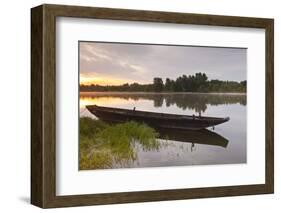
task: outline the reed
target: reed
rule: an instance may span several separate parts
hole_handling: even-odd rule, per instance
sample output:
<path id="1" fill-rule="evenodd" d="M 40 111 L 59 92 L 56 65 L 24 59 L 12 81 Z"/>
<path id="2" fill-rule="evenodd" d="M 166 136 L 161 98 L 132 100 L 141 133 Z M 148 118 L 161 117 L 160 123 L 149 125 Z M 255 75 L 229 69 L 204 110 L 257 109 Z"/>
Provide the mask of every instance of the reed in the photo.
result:
<path id="1" fill-rule="evenodd" d="M 132 121 L 120 124 L 108 124 L 102 121 L 84 117 L 85 118 L 80 118 L 80 128 L 79 157 L 79 167 L 81 170 L 92 169 L 98 169 L 111 168 L 117 165 L 124 166 L 137 159 L 137 155 L 135 149 L 136 146 L 140 147 L 144 150 L 159 150 L 160 145 L 157 139 L 156 139 L 159 135 L 154 129 L 144 124 L 137 123 Z"/>

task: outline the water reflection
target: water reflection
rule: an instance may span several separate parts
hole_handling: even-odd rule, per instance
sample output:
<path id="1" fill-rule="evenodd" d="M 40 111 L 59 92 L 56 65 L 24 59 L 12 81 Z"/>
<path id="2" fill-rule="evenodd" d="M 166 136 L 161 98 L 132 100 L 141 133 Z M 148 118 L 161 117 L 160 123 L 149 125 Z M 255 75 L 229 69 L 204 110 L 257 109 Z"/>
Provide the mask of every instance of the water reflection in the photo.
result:
<path id="1" fill-rule="evenodd" d="M 222 136 L 218 134 L 207 129 L 199 130 L 196 131 L 192 130 L 188 130 L 170 129 L 164 128 L 166 129 L 158 128 L 156 130 L 160 135 L 159 139 L 178 141 L 183 142 L 187 142 L 192 144 L 192 146 L 195 146 L 195 144 L 202 144 L 207 145 L 218 146 L 226 148 L 228 144 L 228 140 Z"/>
<path id="2" fill-rule="evenodd" d="M 197 165 L 239 163 L 246 163 L 247 157 L 246 110 L 247 100 L 245 94 L 198 94 L 186 93 L 182 94 L 174 93 L 170 94 L 134 93 L 88 92 L 80 92 L 80 117 L 87 116 L 98 119 L 85 109 L 85 105 L 94 105 L 130 109 L 137 108 L 138 110 L 190 115 L 201 112 L 204 116 L 225 117 L 230 116 L 230 121 L 217 126 L 215 130 L 207 129 L 199 131 L 187 131 L 163 129 L 156 129 L 160 134 L 159 140 L 161 147 L 157 150 L 145 151 L 139 147 L 135 147 L 136 159 L 125 164 L 114 164 L 112 168 L 137 167 L 172 166 Z"/>
<path id="3" fill-rule="evenodd" d="M 192 93 L 170 94 L 160 93 L 162 94 L 146 93 L 115 93 L 83 92 L 79 94 L 82 105 L 86 105 L 93 102 L 99 105 L 103 105 L 103 102 L 121 102 L 125 100 L 130 101 L 149 100 L 153 101 L 153 105 L 157 108 L 161 108 L 164 104 L 165 101 L 165 107 L 169 107 L 174 105 L 184 110 L 187 109 L 193 110 L 196 112 L 205 112 L 208 106 L 208 105 L 213 106 L 231 104 L 239 104 L 246 107 L 246 95 L 242 94 L 196 94 Z M 84 102 L 88 102 L 87 104 Z"/>

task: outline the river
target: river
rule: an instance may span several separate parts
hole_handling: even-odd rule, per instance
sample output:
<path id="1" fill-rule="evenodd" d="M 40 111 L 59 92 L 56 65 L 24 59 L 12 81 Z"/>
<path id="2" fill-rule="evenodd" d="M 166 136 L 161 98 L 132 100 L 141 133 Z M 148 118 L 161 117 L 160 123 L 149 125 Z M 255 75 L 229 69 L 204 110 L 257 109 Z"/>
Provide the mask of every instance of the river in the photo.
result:
<path id="1" fill-rule="evenodd" d="M 144 150 L 138 146 L 134 147 L 137 154 L 137 159 L 130 161 L 125 165 L 114 164 L 114 168 L 124 167 L 128 168 L 145 167 L 175 166 L 196 165 L 227 164 L 235 164 L 246 163 L 247 159 L 247 124 L 246 119 L 247 103 L 245 94 L 233 94 L 179 93 L 162 93 L 158 94 L 152 93 L 127 93 L 105 92 L 80 92 L 80 117 L 86 116 L 98 119 L 85 108 L 85 105 L 95 105 L 129 109 L 135 108 L 138 110 L 176 114 L 195 115 L 201 114 L 203 116 L 226 117 L 230 117 L 229 121 L 213 128 L 209 128 L 201 133 L 189 131 L 183 132 L 170 132 L 169 140 L 165 139 L 158 139 L 161 145 L 159 149 L 155 150 Z"/>

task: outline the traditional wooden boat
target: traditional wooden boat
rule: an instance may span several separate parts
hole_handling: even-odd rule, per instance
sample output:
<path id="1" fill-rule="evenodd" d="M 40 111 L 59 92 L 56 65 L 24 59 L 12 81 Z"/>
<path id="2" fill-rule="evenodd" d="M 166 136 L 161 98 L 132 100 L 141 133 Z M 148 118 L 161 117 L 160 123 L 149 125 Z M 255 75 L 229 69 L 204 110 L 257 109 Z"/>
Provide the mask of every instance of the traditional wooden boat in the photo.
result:
<path id="1" fill-rule="evenodd" d="M 119 122 L 134 121 L 138 122 L 145 123 L 153 127 L 167 128 L 171 129 L 194 130 L 198 130 L 217 125 L 228 121 L 229 117 L 224 118 L 212 117 L 199 116 L 191 115 L 193 116 L 186 115 L 182 115 L 162 113 L 151 112 L 145 111 L 141 111 L 133 109 L 132 110 L 116 108 L 107 107 L 103 107 L 95 105 L 87 105 L 86 108 L 93 114 L 100 119 L 109 122 Z"/>

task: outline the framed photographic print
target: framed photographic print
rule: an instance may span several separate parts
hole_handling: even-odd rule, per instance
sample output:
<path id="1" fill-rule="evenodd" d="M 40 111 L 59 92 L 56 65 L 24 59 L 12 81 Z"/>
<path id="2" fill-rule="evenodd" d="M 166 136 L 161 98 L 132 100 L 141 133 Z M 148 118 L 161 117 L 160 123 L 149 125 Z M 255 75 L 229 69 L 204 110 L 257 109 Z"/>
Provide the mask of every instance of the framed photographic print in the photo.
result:
<path id="1" fill-rule="evenodd" d="M 274 66 L 273 19 L 192 14 L 56 5 L 42 5 L 31 9 L 31 124 L 31 203 L 43 208 L 185 199 L 274 193 Z"/>

